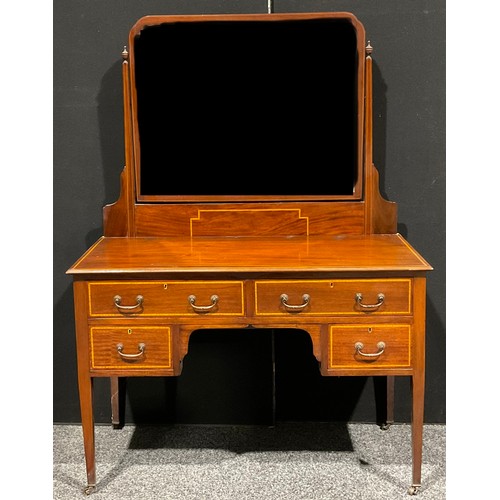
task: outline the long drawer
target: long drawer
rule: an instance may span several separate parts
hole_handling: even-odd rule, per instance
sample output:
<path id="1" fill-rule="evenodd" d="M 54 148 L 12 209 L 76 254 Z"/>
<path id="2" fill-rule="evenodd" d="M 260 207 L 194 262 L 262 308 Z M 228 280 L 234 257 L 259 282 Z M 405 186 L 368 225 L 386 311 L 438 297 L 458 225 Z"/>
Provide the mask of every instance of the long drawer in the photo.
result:
<path id="1" fill-rule="evenodd" d="M 235 316 L 244 314 L 244 304 L 243 281 L 134 281 L 126 282 L 114 281 L 90 283 L 88 287 L 90 309 L 88 314 L 92 317 L 157 316 L 197 316 L 207 314 L 219 316 Z"/>
<path id="2" fill-rule="evenodd" d="M 370 366 L 383 367 L 409 367 L 411 363 L 411 328 L 409 324 L 376 324 L 372 325 L 329 325 L 329 368 L 366 368 Z"/>
<path id="3" fill-rule="evenodd" d="M 111 370 L 118 369 L 170 369 L 172 365 L 172 346 L 171 329 L 167 326 L 135 326 L 131 327 L 109 326 L 90 327 L 90 361 L 91 369 L 107 369 Z"/>
<path id="4" fill-rule="evenodd" d="M 411 279 L 386 279 L 368 280 L 357 279 L 353 280 L 302 280 L 290 281 L 284 280 L 270 281 L 255 281 L 255 315 L 288 315 L 292 314 L 309 315 L 362 315 L 366 314 L 389 315 L 406 315 L 411 314 Z"/>

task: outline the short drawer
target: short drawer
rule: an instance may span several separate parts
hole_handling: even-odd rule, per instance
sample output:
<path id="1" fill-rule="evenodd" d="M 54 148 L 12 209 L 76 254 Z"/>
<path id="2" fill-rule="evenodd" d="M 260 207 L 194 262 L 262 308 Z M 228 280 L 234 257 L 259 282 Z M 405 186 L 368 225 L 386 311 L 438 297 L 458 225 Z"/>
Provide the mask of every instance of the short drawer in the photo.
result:
<path id="1" fill-rule="evenodd" d="M 243 281 L 234 281 L 133 281 L 129 282 L 103 282 L 89 283 L 89 313 L 91 317 L 100 316 L 112 317 L 135 316 L 191 316 L 208 315 L 228 316 L 243 315 L 244 310 L 243 295 Z"/>
<path id="2" fill-rule="evenodd" d="M 108 326 L 90 327 L 90 343 L 91 369 L 150 369 L 155 368 L 168 369 L 172 367 L 172 343 L 170 327 L 162 326 L 156 326 L 150 327 L 146 326 L 132 327 Z"/>
<path id="3" fill-rule="evenodd" d="M 256 315 L 333 315 L 337 314 L 348 315 L 364 315 L 368 314 L 385 315 L 409 315 L 411 310 L 411 279 L 364 280 L 356 279 L 354 280 L 341 280 L 255 281 L 255 309 Z"/>
<path id="4" fill-rule="evenodd" d="M 411 326 L 406 324 L 378 324 L 374 325 L 330 325 L 329 330 L 329 368 L 361 368 L 365 369 L 370 366 L 383 367 L 409 367 L 411 362 Z"/>

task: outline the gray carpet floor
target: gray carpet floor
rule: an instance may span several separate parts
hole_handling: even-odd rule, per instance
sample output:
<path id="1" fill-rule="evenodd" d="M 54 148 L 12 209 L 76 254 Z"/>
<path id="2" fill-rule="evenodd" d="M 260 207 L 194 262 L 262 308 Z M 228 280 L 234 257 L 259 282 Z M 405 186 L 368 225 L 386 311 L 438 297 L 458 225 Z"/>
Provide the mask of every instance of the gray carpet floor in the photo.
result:
<path id="1" fill-rule="evenodd" d="M 96 455 L 97 487 L 89 497 L 85 495 L 86 478 L 81 427 L 77 425 L 54 425 L 53 430 L 53 500 L 85 499 L 94 500 L 386 500 L 398 499 L 445 500 L 445 426 L 437 424 L 424 426 L 424 446 L 421 488 L 416 496 L 409 496 L 407 491 L 411 481 L 411 425 L 395 424 L 385 431 L 374 424 L 348 423 L 280 423 L 274 427 L 234 426 L 126 426 L 121 429 L 101 425 L 96 427 Z"/>

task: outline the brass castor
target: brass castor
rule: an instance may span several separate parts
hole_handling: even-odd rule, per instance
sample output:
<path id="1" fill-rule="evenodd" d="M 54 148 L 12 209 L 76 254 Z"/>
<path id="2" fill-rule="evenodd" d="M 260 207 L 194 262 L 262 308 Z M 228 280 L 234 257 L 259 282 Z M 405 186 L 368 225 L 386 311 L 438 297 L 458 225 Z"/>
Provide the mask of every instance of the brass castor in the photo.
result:
<path id="1" fill-rule="evenodd" d="M 420 486 L 421 485 L 413 485 L 409 487 L 408 492 L 409 495 L 416 495 L 418 493 Z"/>
<path id="2" fill-rule="evenodd" d="M 85 495 L 90 495 L 95 489 L 96 488 L 95 485 L 88 485 L 84 490 Z"/>

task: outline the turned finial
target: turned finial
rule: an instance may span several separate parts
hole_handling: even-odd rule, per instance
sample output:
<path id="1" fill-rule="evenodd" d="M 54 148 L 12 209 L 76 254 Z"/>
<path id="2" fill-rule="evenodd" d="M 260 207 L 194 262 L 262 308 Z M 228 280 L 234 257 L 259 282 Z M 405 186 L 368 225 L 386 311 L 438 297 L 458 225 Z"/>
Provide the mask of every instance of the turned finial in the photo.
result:
<path id="1" fill-rule="evenodd" d="M 373 51 L 373 46 L 372 48 L 371 43 L 369 40 L 367 44 L 365 51 L 366 49 L 366 53 L 368 56 L 372 56 L 371 55 Z"/>
<path id="2" fill-rule="evenodd" d="M 127 48 L 125 45 L 122 52 L 122 57 L 124 60 L 128 59 L 128 53 Z"/>

